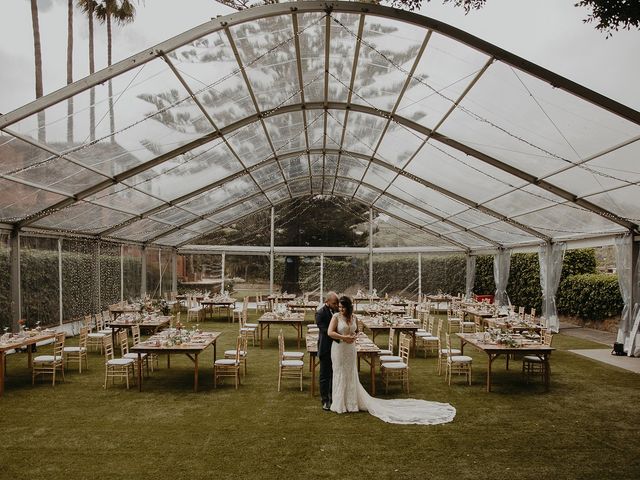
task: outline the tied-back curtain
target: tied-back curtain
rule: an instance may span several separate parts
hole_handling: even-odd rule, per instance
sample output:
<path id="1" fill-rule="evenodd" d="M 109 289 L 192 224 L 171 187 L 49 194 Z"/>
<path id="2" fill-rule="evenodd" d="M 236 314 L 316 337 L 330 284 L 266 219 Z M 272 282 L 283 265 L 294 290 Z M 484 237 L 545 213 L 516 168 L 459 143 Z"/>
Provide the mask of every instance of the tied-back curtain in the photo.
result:
<path id="1" fill-rule="evenodd" d="M 465 295 L 467 299 L 470 299 L 473 293 L 473 289 L 475 281 L 476 267 L 476 257 L 468 255 L 466 258 L 466 286 Z"/>
<path id="2" fill-rule="evenodd" d="M 626 235 L 622 237 L 615 238 L 616 265 L 616 269 L 618 277 L 618 282 L 623 302 L 623 307 L 617 335 L 617 342 L 625 344 L 625 350 L 629 352 L 630 342 L 630 333 L 632 326 L 632 319 L 631 315 L 632 311 L 630 304 L 632 284 L 631 270 L 632 266 L 632 242 L 633 240 L 631 235 Z"/>
<path id="3" fill-rule="evenodd" d="M 540 275 L 540 282 L 543 296 L 542 307 L 542 317 L 544 317 L 544 325 L 552 331 L 557 333 L 559 330 L 559 319 L 557 314 L 556 301 L 556 294 L 559 286 L 563 263 L 563 259 L 566 248 L 566 243 L 555 243 L 541 246 L 539 253 Z"/>
<path id="4" fill-rule="evenodd" d="M 511 305 L 506 290 L 508 282 L 510 270 L 510 262 L 511 250 L 500 250 L 500 252 L 494 256 L 494 279 L 496 287 L 495 298 L 495 302 L 497 306 L 506 305 Z"/>

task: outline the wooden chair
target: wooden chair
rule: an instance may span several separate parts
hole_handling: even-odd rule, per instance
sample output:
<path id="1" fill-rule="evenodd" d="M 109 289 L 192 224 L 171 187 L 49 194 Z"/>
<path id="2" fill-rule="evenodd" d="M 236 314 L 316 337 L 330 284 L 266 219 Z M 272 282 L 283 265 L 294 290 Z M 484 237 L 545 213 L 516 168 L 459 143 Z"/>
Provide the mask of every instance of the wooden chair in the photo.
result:
<path id="1" fill-rule="evenodd" d="M 461 324 L 463 320 L 462 317 L 462 312 L 460 311 L 449 310 L 447 315 L 448 321 L 448 330 L 447 328 L 449 334 L 454 333 L 454 328 L 456 332 L 460 332 L 461 328 Z"/>
<path id="2" fill-rule="evenodd" d="M 450 386 L 451 382 L 451 377 L 453 373 L 464 374 L 466 375 L 469 385 L 471 385 L 472 365 L 472 357 L 464 355 L 453 355 L 450 340 L 450 336 L 447 332 L 445 335 L 447 348 L 447 365 L 445 378 Z"/>
<path id="3" fill-rule="evenodd" d="M 381 364 L 386 363 L 396 363 L 402 361 L 402 358 L 398 355 L 393 355 L 394 349 L 395 328 L 390 328 L 389 333 L 388 345 L 388 349 L 384 350 L 380 350 L 379 355 L 379 359 Z"/>
<path id="4" fill-rule="evenodd" d="M 103 353 L 103 349 L 104 339 L 105 336 L 111 336 L 111 330 L 107 331 L 105 327 L 104 321 L 101 314 L 94 316 L 96 332 L 89 331 L 87 341 L 87 349 L 89 350 L 94 349 Z"/>
<path id="5" fill-rule="evenodd" d="M 278 336 L 279 352 L 279 361 L 278 384 L 278 392 L 281 392 L 281 386 L 282 378 L 299 378 L 300 391 L 303 391 L 303 375 L 304 363 L 302 360 L 294 359 L 287 359 L 284 354 L 284 336 L 281 329 Z"/>
<path id="6" fill-rule="evenodd" d="M 446 348 L 442 348 L 441 340 L 439 340 L 439 348 L 438 365 L 437 367 L 438 371 L 438 375 L 441 375 L 443 366 L 446 366 L 447 361 L 449 354 L 456 356 L 462 354 L 460 349 L 454 349 L 449 347 L 451 346 L 446 346 Z"/>
<path id="7" fill-rule="evenodd" d="M 240 333 L 241 335 L 245 333 L 249 336 L 251 336 L 252 342 L 252 346 L 254 346 L 257 339 L 258 324 L 252 323 L 247 322 L 248 311 L 245 307 L 240 325 Z"/>
<path id="8" fill-rule="evenodd" d="M 429 331 L 427 333 L 422 335 L 416 334 L 416 352 L 423 350 L 426 359 L 428 349 L 430 352 L 439 351 L 440 341 L 440 337 L 442 322 L 442 318 L 438 319 L 438 324 L 435 330 L 434 329 L 433 317 L 429 317 L 429 319 L 427 327 Z"/>
<path id="9" fill-rule="evenodd" d="M 78 362 L 79 373 L 82 373 L 82 362 L 84 359 L 85 367 L 88 371 L 88 359 L 87 350 L 89 330 L 89 326 L 82 326 L 80 332 L 78 346 L 68 346 L 63 348 L 65 368 L 69 363 Z"/>
<path id="10" fill-rule="evenodd" d="M 198 322 L 202 311 L 202 307 L 196 299 L 196 297 L 194 296 L 187 295 L 187 322 L 192 321 L 192 320 Z"/>
<path id="11" fill-rule="evenodd" d="M 246 297 L 243 302 L 241 306 L 236 306 L 232 311 L 232 323 L 236 322 L 236 318 L 240 323 L 242 321 L 242 317 L 244 309 L 245 309 L 248 304 L 248 297 Z"/>
<path id="12" fill-rule="evenodd" d="M 399 380 L 404 391 L 409 394 L 409 355 L 411 344 L 411 337 L 402 333 L 400 336 L 399 355 L 400 361 L 384 363 L 381 364 L 381 372 L 384 384 L 385 384 L 385 394 L 388 390 L 388 385 L 390 380 Z"/>
<path id="13" fill-rule="evenodd" d="M 259 312 L 266 312 L 268 308 L 268 301 L 264 300 L 262 295 L 256 295 L 256 303 L 255 310 L 256 314 Z"/>
<path id="14" fill-rule="evenodd" d="M 111 377 L 113 385 L 115 378 L 125 379 L 126 383 L 126 388 L 129 389 L 129 375 L 131 375 L 135 382 L 135 361 L 130 358 L 115 358 L 113 344 L 111 336 L 104 336 L 103 343 L 103 347 L 105 358 L 105 375 L 104 388 L 107 388 L 109 378 Z"/>
<path id="15" fill-rule="evenodd" d="M 218 380 L 222 381 L 223 377 L 233 377 L 235 381 L 235 389 L 237 390 L 240 383 L 240 368 L 241 364 L 240 357 L 240 353 L 243 348 L 243 339 L 242 335 L 239 335 L 236 340 L 235 354 L 233 358 L 224 358 L 216 360 L 213 366 L 214 388 L 217 388 Z"/>
<path id="16" fill-rule="evenodd" d="M 125 359 L 130 359 L 134 361 L 134 367 L 137 368 L 138 358 L 138 354 L 129 352 L 128 335 L 126 330 L 122 330 L 118 332 L 118 339 L 120 346 L 121 353 L 121 357 Z M 146 353 L 142 353 L 140 358 L 141 358 L 142 363 L 146 368 L 146 372 L 148 378 L 149 375 L 149 365 L 148 356 Z M 140 338 L 140 329 L 139 325 L 132 325 L 132 334 L 135 328 L 137 331 L 137 341 L 139 344 Z M 134 345 L 136 344 L 136 340 L 134 337 Z"/>
<path id="17" fill-rule="evenodd" d="M 60 368 L 63 382 L 65 380 L 64 373 L 64 351 L 65 335 L 63 332 L 56 334 L 53 345 L 53 355 L 40 355 L 34 358 L 32 364 L 32 385 L 35 384 L 35 380 L 36 376 L 50 374 L 52 375 L 52 386 L 55 386 L 56 372 Z"/>
<path id="18" fill-rule="evenodd" d="M 246 376 L 247 370 L 248 343 L 248 336 L 246 332 L 241 332 L 240 336 L 242 339 L 241 348 L 239 354 L 239 360 L 242 365 L 243 375 Z M 236 348 L 229 350 L 224 350 L 224 359 L 232 359 L 236 358 L 237 354 Z"/>
<path id="19" fill-rule="evenodd" d="M 542 356 L 536 355 L 527 355 L 523 356 L 522 371 L 523 376 L 540 376 L 544 378 L 546 365 Z M 553 334 L 549 330 L 544 330 L 540 332 L 543 345 L 551 346 L 553 338 Z"/>

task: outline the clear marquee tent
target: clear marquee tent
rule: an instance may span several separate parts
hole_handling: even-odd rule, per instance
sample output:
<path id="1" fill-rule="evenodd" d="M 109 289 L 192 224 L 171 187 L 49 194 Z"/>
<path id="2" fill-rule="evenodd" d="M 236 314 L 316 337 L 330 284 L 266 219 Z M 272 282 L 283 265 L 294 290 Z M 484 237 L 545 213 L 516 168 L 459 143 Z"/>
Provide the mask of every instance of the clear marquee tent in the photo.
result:
<path id="1" fill-rule="evenodd" d="M 619 278 L 625 304 L 618 338 L 634 351 L 639 322 L 638 237 L 640 218 L 640 113 L 462 31 L 426 17 L 369 3 L 309 1 L 254 8 L 210 21 L 0 117 L 0 237 L 9 255 L 11 312 L 14 323 L 21 316 L 20 250 L 22 237 L 90 238 L 114 244 L 153 247 L 174 255 L 173 282 L 166 288 L 175 290 L 175 254 L 183 252 L 256 253 L 272 255 L 289 251 L 273 244 L 262 247 L 192 245 L 200 237 L 263 209 L 272 209 L 291 199 L 316 195 L 346 197 L 424 233 L 429 240 L 412 252 L 455 252 L 467 255 L 467 279 L 473 275 L 474 255 L 493 253 L 497 295 L 506 288 L 511 251 L 539 251 L 545 316 L 557 322 L 553 304 L 563 252 L 567 246 L 616 245 Z M 372 248 L 350 252 L 371 255 Z M 288 250 L 304 255 L 304 246 Z"/>

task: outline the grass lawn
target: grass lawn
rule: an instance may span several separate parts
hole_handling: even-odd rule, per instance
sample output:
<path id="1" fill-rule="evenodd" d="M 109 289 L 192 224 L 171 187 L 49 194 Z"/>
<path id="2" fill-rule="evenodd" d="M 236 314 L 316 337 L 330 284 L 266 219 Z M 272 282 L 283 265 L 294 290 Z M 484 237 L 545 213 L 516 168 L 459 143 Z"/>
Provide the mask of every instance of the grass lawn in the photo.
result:
<path id="1" fill-rule="evenodd" d="M 450 388 L 435 372 L 436 358 L 410 358 L 412 397 L 451 403 L 458 411 L 453 423 L 435 426 L 389 425 L 366 413 L 339 415 L 321 410 L 319 397 L 310 398 L 310 373 L 305 372 L 304 392 L 298 391 L 295 380 L 285 381 L 282 392 L 277 393 L 277 332 L 274 328 L 263 350 L 250 346 L 248 374 L 237 392 L 230 382 L 213 390 L 210 349 L 200 359 L 200 391 L 193 394 L 193 368 L 186 356 L 172 356 L 170 371 L 163 356 L 159 368 L 145 381 L 143 393 L 118 385 L 103 389 L 103 359 L 97 352 L 89 355 L 89 372 L 67 371 L 66 382 L 53 387 L 43 381 L 32 387 L 25 353 L 9 356 L 5 396 L 0 401 L 0 479 L 184 479 L 269 478 L 470 479 L 640 479 L 640 376 L 569 353 L 568 349 L 603 347 L 589 342 L 557 334 L 552 359 L 551 391 L 545 394 L 539 381 L 525 383 L 520 376 L 520 361 L 514 361 L 508 373 L 501 358 L 494 365 L 494 392 L 485 393 L 486 356 L 470 347 L 464 350 L 474 358 L 473 386 L 466 386 L 460 376 Z M 200 322 L 206 329 L 224 331 L 218 345 L 218 356 L 234 343 L 238 325 L 220 321 Z M 296 349 L 293 328 L 285 327 L 288 349 Z M 369 372 L 363 363 L 361 379 L 367 389 Z M 387 397 L 405 397 L 396 387 Z M 380 335 L 376 341 L 382 346 L 387 339 Z M 43 346 L 38 353 L 49 352 Z"/>

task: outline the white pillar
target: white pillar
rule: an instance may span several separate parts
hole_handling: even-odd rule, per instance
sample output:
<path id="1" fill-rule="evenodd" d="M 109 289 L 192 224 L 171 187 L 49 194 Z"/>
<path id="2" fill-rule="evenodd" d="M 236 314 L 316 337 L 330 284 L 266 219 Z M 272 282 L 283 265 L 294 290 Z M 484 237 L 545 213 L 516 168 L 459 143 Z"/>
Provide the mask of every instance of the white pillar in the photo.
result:
<path id="1" fill-rule="evenodd" d="M 271 214 L 270 237 L 270 292 L 271 296 L 274 292 L 273 290 L 274 278 L 274 239 L 275 241 L 274 228 L 275 223 L 274 220 L 274 207 L 271 207 Z"/>
<path id="2" fill-rule="evenodd" d="M 159 272 L 159 298 L 162 299 L 163 292 L 162 291 L 162 282 L 163 276 L 162 265 L 161 250 L 159 247 L 158 252 Z"/>
<path id="3" fill-rule="evenodd" d="M 141 273 L 141 289 L 140 294 L 141 298 L 145 298 L 147 291 L 147 265 L 146 250 L 146 246 L 143 246 L 141 250 L 142 250 L 141 267 L 142 272 Z"/>
<path id="4" fill-rule="evenodd" d="M 373 210 L 371 207 L 369 210 L 369 292 L 371 293 L 373 290 Z"/>
<path id="5" fill-rule="evenodd" d="M 418 252 L 418 302 L 420 302 L 422 294 L 422 254 Z"/>
<path id="6" fill-rule="evenodd" d="M 124 249 L 124 245 L 121 244 L 120 247 L 120 302 L 124 302 Z"/>
<path id="7" fill-rule="evenodd" d="M 59 273 L 58 277 L 59 285 L 59 320 L 61 326 L 63 323 L 63 293 L 62 270 L 62 238 L 58 238 L 58 267 Z"/>
<path id="8" fill-rule="evenodd" d="M 322 252 L 320 255 L 320 271 L 319 300 L 321 304 L 323 299 L 324 281 L 324 255 Z"/>
<path id="9" fill-rule="evenodd" d="M 18 332 L 18 320 L 22 318 L 21 301 L 20 249 L 20 235 L 17 229 L 14 229 L 11 234 L 10 239 L 10 281 L 11 303 L 11 316 L 12 332 Z"/>
<path id="10" fill-rule="evenodd" d="M 224 286 L 225 282 L 225 263 L 226 259 L 225 252 L 222 252 L 221 259 L 221 293 L 225 290 Z"/>
<path id="11" fill-rule="evenodd" d="M 174 249 L 172 253 L 172 291 L 174 296 L 177 295 L 177 253 L 175 249 Z"/>

